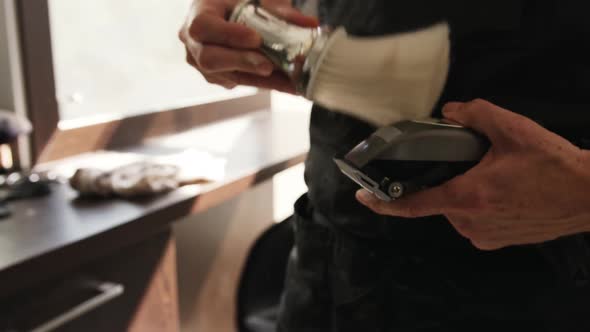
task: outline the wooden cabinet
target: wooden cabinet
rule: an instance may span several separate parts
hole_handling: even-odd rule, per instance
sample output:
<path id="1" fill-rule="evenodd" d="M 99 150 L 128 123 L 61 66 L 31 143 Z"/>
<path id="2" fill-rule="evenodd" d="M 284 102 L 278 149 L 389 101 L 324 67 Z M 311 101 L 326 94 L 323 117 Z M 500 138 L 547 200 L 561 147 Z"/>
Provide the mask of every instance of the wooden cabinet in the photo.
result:
<path id="1" fill-rule="evenodd" d="M 41 327 L 40 332 L 44 329 L 59 326 L 55 331 L 72 332 L 114 331 L 169 332 L 179 331 L 178 297 L 177 290 L 175 244 L 171 232 L 165 231 L 137 244 L 126 247 L 99 259 L 85 264 L 81 268 L 53 279 L 35 288 L 22 291 L 6 299 L 2 299 L 2 307 L 0 311 L 0 331 L 27 331 Z M 110 244 L 104 243 L 105 248 Z"/>
<path id="2" fill-rule="evenodd" d="M 241 201 L 236 210 L 228 210 L 224 204 L 270 179 L 276 174 L 304 161 L 308 148 L 308 114 L 304 112 L 274 112 L 262 111 L 177 134 L 147 141 L 140 146 L 127 148 L 116 152 L 150 156 L 188 149 L 212 151 L 211 141 L 223 149 L 211 152 L 226 160 L 223 180 L 201 186 L 189 186 L 158 197 L 134 200 L 110 199 L 101 200 L 81 198 L 66 185 L 56 184 L 50 196 L 11 203 L 12 216 L 0 221 L 0 332 L 8 330 L 12 326 L 23 327 L 14 331 L 31 329 L 57 317 L 76 318 L 61 326 L 60 331 L 108 332 L 127 331 L 179 331 L 178 303 L 184 304 L 190 321 L 193 312 L 201 313 L 193 318 L 200 331 L 221 331 L 211 328 L 211 321 L 233 319 L 234 294 L 242 262 L 252 241 L 272 220 L 271 195 L 259 201 Z M 198 215 L 191 223 L 208 231 L 224 229 L 219 223 L 228 222 L 227 232 L 220 232 L 217 241 L 208 241 L 223 244 L 218 252 L 214 248 L 200 247 L 199 252 L 210 258 L 211 266 L 195 259 L 196 252 L 190 248 L 182 254 L 180 280 L 184 284 L 183 297 L 178 300 L 175 242 L 170 230 L 175 220 Z M 40 170 L 65 170 L 108 162 L 112 154 L 96 152 L 45 165 Z M 194 235 L 178 234 L 180 251 L 186 243 L 195 244 Z M 215 207 L 224 212 L 211 219 L 210 211 Z M 204 237 L 208 232 L 195 233 Z"/>

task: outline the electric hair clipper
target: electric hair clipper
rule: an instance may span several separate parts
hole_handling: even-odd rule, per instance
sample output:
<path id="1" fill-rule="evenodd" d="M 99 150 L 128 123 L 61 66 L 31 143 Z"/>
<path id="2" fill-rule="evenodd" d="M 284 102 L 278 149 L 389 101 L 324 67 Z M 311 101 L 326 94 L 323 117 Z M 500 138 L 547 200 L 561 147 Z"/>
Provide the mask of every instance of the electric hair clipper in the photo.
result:
<path id="1" fill-rule="evenodd" d="M 486 138 L 465 127 L 435 119 L 415 121 L 405 121 L 386 127 L 381 128 L 359 144 L 345 155 L 334 159 L 341 171 L 355 182 L 375 195 L 380 199 L 386 201 L 394 200 L 410 193 L 439 185 L 468 170 L 477 164 L 489 149 L 490 143 Z"/>

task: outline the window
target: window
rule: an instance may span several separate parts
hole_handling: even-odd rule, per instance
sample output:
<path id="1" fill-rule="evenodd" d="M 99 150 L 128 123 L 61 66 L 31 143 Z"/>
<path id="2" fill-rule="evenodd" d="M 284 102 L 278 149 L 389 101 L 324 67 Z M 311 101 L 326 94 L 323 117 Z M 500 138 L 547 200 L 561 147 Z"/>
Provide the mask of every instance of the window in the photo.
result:
<path id="1" fill-rule="evenodd" d="M 270 103 L 269 93 L 246 87 L 239 87 L 230 91 L 209 84 L 185 63 L 184 50 L 176 35 L 192 0 L 100 0 L 90 1 L 68 0 L 10 0 L 16 3 L 20 28 L 23 69 L 29 114 L 36 129 L 33 138 L 34 157 L 43 162 L 86 151 L 137 143 L 147 137 L 189 129 L 196 125 L 245 112 L 267 108 Z"/>
<path id="2" fill-rule="evenodd" d="M 69 0 L 49 0 L 49 6 L 56 88 L 61 120 L 116 117 L 179 107 L 232 97 L 256 93 L 255 89 L 243 87 L 228 91 L 219 86 L 210 85 L 184 62 L 185 52 L 176 35 L 192 0 L 97 0 L 91 1 Z"/>

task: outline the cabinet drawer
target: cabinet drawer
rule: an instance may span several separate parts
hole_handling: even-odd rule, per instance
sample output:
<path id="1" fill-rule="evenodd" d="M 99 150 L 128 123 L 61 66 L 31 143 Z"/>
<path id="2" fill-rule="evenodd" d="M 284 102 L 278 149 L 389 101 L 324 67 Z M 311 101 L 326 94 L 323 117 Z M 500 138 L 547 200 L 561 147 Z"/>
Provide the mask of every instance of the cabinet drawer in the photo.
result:
<path id="1" fill-rule="evenodd" d="M 135 245 L 123 249 L 116 253 L 88 263 L 73 272 L 37 286 L 6 299 L 0 299 L 0 332 L 9 332 L 31 331 L 35 332 L 58 331 L 62 332 L 77 331 L 91 332 L 96 331 L 179 331 L 176 282 L 175 251 L 173 239 L 168 231 Z"/>

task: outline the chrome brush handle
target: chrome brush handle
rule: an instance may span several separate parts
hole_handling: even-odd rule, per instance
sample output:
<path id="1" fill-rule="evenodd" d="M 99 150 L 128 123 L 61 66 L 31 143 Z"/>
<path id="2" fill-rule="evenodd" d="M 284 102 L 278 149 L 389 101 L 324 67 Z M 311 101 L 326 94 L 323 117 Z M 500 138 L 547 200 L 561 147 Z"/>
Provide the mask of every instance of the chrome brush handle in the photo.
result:
<path id="1" fill-rule="evenodd" d="M 277 17 L 258 5 L 256 1 L 250 0 L 244 0 L 237 5 L 231 14 L 230 21 L 243 24 L 257 31 L 263 39 L 262 51 L 268 56 L 275 65 L 284 71 L 295 84 L 298 91 L 304 94 L 307 83 L 311 64 L 307 63 L 308 58 L 318 58 L 310 56 L 310 53 L 316 53 L 321 51 L 329 34 L 326 28 L 306 28 L 291 24 Z"/>

